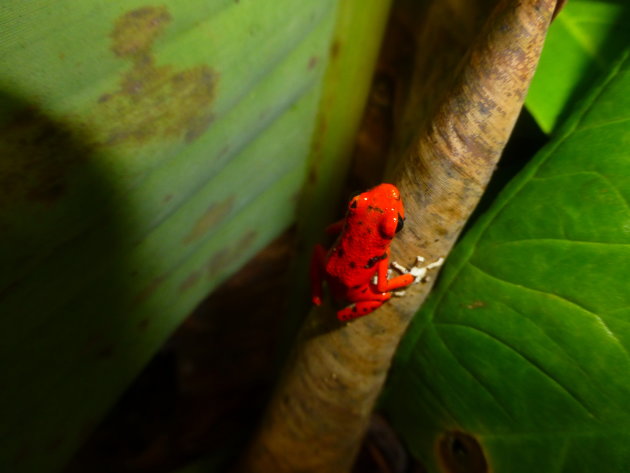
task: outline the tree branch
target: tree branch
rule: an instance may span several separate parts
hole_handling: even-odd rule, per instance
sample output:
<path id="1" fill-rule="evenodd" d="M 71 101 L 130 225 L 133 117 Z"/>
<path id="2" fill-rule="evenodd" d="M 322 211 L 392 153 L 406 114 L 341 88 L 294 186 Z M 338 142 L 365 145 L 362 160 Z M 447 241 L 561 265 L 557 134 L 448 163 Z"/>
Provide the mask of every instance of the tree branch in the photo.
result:
<path id="1" fill-rule="evenodd" d="M 518 116 L 541 51 L 545 35 L 555 7 L 554 0 L 525 0 L 521 1 L 501 1 L 462 63 L 453 86 L 427 123 L 388 181 L 396 184 L 402 192 L 408 218 L 405 230 L 394 240 L 393 253 L 403 264 L 412 262 L 416 255 L 422 255 L 430 262 L 447 255 L 484 191 Z M 395 298 L 374 313 L 344 325 L 338 324 L 330 308 L 311 311 L 259 430 L 242 466 L 245 472 L 297 472 L 338 473 L 350 470 L 398 344 L 409 323 L 433 285 L 427 282 L 411 287 L 404 298 Z"/>

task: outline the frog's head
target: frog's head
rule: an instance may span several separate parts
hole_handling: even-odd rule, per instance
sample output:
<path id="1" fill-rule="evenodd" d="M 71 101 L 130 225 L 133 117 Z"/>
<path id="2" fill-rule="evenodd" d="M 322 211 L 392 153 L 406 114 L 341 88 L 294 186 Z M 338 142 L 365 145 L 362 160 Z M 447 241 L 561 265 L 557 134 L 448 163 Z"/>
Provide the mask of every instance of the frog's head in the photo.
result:
<path id="1" fill-rule="evenodd" d="M 376 236 L 386 240 L 390 240 L 403 228 L 404 220 L 404 210 L 402 201 L 399 190 L 393 184 L 381 184 L 369 190 L 354 197 L 350 202 L 348 208 L 347 223 L 358 231 L 362 229 L 361 233 L 366 232 L 372 235 L 376 229 Z"/>

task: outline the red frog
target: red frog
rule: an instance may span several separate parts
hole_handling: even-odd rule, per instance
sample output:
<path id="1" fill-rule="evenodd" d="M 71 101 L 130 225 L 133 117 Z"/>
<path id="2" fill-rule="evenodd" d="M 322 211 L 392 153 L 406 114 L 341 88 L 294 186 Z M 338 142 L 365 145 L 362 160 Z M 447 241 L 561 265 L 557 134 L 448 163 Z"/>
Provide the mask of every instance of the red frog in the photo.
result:
<path id="1" fill-rule="evenodd" d="M 394 267 L 405 274 L 388 279 L 390 244 L 396 233 L 403 229 L 404 219 L 404 209 L 399 190 L 393 184 L 381 184 L 355 197 L 349 202 L 346 218 L 327 227 L 328 234 L 338 234 L 337 239 L 328 252 L 319 244 L 314 249 L 311 264 L 312 301 L 316 305 L 322 304 L 322 282 L 326 281 L 334 299 L 340 302 L 350 302 L 348 306 L 338 311 L 337 316 L 339 320 L 346 321 L 366 315 L 379 307 L 392 297 L 392 292 L 418 281 L 424 277 L 426 270 L 441 265 L 441 260 L 424 268 L 413 268 L 409 271 L 394 263 Z M 418 257 L 418 263 L 423 262 L 424 258 Z"/>

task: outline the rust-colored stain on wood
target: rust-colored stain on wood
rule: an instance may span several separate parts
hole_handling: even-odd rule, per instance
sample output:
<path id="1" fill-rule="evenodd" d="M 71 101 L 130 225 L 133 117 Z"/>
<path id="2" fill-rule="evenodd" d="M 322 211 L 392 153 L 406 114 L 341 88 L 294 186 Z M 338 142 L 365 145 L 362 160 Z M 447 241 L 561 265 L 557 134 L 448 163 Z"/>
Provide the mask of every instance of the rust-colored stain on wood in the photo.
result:
<path id="1" fill-rule="evenodd" d="M 341 48 L 341 44 L 339 40 L 337 38 L 332 44 L 330 50 L 330 55 L 333 60 L 337 59 L 340 53 Z"/>
<path id="2" fill-rule="evenodd" d="M 151 280 L 144 288 L 139 291 L 133 299 L 132 303 L 134 306 L 139 305 L 145 302 L 162 284 L 166 279 L 166 275 L 160 275 Z"/>
<path id="3" fill-rule="evenodd" d="M 165 6 L 146 6 L 130 11 L 118 18 L 111 33 L 111 51 L 118 57 L 131 62 L 131 68 L 123 73 L 117 90 L 102 93 L 97 102 L 97 120 L 104 123 L 100 140 L 102 145 L 140 145 L 155 139 L 181 139 L 190 142 L 201 136 L 212 122 L 213 116 L 211 109 L 217 84 L 217 73 L 205 65 L 184 69 L 177 69 L 172 65 L 156 65 L 153 49 L 156 39 L 163 34 L 172 17 Z"/>
<path id="4" fill-rule="evenodd" d="M 183 244 L 189 244 L 195 241 L 207 233 L 212 228 L 220 222 L 227 216 L 234 205 L 235 200 L 235 196 L 231 196 L 220 202 L 211 204 L 201 217 L 197 220 L 192 229 L 183 239 Z"/>
<path id="5" fill-rule="evenodd" d="M 199 271 L 194 271 L 179 285 L 179 292 L 182 293 L 194 287 L 201 279 L 202 273 Z"/>
<path id="6" fill-rule="evenodd" d="M 206 265 L 207 273 L 206 275 L 208 280 L 212 280 L 220 274 L 223 269 L 234 260 L 238 258 L 240 254 L 246 251 L 251 244 L 256 240 L 257 232 L 250 230 L 231 246 L 216 253 L 210 257 Z"/>
<path id="7" fill-rule="evenodd" d="M 318 56 L 311 56 L 309 59 L 308 64 L 307 66 L 308 70 L 312 70 L 319 64 L 320 60 Z"/>

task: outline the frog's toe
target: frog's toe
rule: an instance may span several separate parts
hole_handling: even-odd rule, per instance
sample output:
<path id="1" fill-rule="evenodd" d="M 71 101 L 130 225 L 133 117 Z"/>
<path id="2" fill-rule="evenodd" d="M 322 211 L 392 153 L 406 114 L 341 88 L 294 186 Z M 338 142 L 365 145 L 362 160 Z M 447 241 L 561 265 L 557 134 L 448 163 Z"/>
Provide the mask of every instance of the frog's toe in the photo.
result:
<path id="1" fill-rule="evenodd" d="M 408 269 L 396 262 L 391 263 L 392 267 L 397 270 L 403 274 L 408 274 L 412 275 L 414 279 L 413 284 L 423 281 L 428 281 L 427 274 L 428 270 L 436 268 L 442 265 L 445 259 L 441 257 L 434 262 L 427 265 L 423 265 L 426 260 L 421 256 L 417 256 L 416 261 L 412 267 Z"/>

